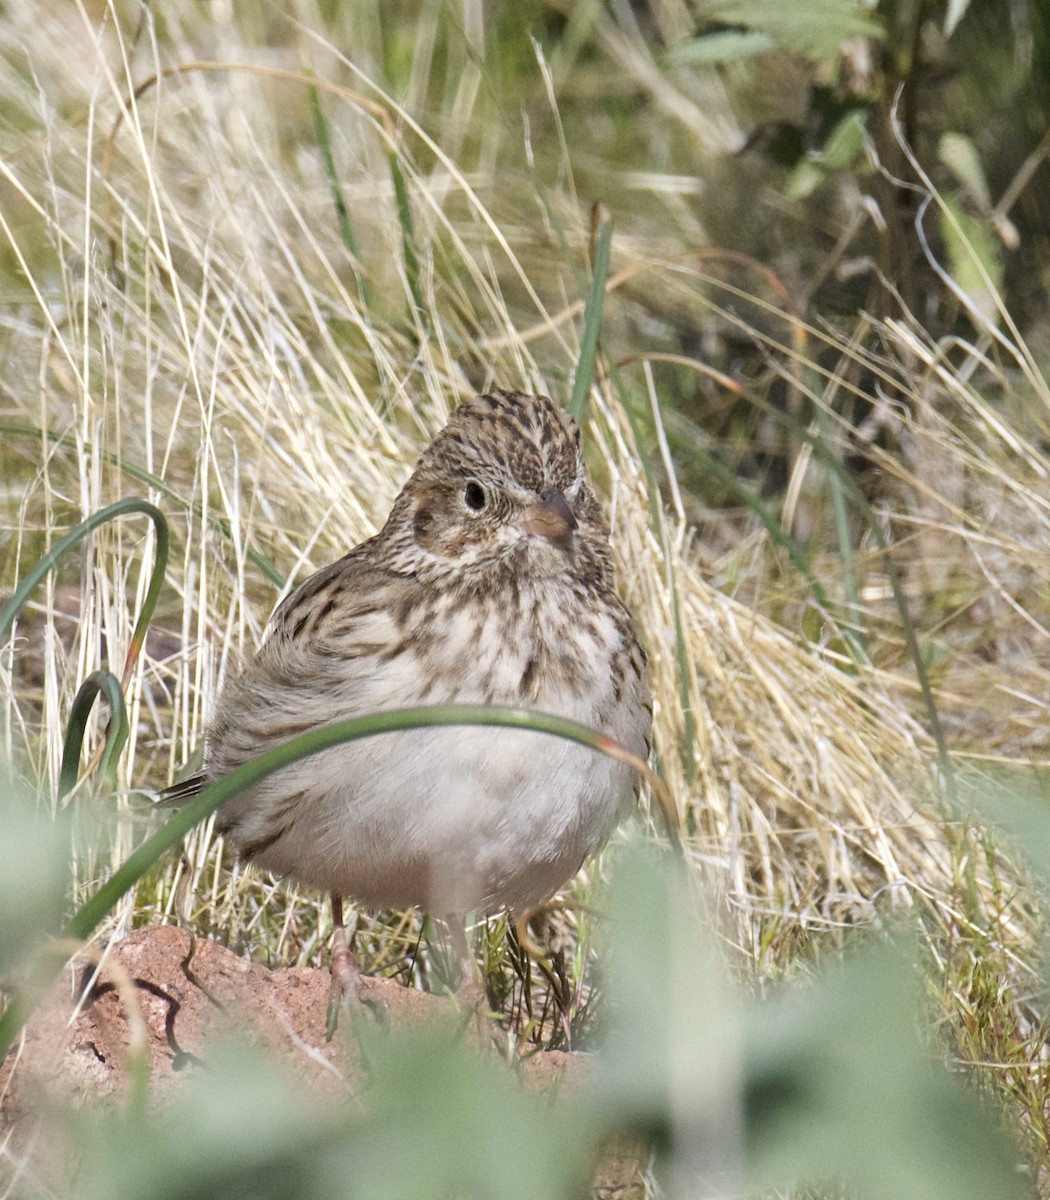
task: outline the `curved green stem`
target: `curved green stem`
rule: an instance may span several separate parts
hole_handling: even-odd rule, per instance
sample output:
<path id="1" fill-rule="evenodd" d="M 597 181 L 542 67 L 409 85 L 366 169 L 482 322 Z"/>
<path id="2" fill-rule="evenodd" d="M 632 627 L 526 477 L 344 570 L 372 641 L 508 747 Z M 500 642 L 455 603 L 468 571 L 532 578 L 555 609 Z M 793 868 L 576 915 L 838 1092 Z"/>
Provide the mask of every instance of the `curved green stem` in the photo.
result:
<path id="1" fill-rule="evenodd" d="M 166 518 L 155 505 L 136 497 L 119 501 L 100 510 L 81 522 L 55 544 L 35 565 L 0 611 L 0 644 L 4 641 L 19 612 L 33 590 L 69 549 L 75 546 L 98 527 L 118 517 L 132 513 L 144 513 L 153 521 L 157 534 L 157 551 L 150 594 L 154 596 L 160 585 L 156 578 L 159 566 L 161 577 L 167 560 L 168 530 Z"/>
<path id="2" fill-rule="evenodd" d="M 543 732 L 588 746 L 598 751 L 621 757 L 619 745 L 608 737 L 569 719 L 522 709 L 490 707 L 482 705 L 447 705 L 390 710 L 337 722 L 311 730 L 269 750 L 211 784 L 178 811 L 166 825 L 138 848 L 71 920 L 66 932 L 68 938 L 85 939 L 110 909 L 166 851 L 178 843 L 192 829 L 234 796 L 276 771 L 327 748 L 371 735 L 442 725 L 465 725 L 511 727 Z"/>
<path id="3" fill-rule="evenodd" d="M 110 671 L 100 670 L 89 675 L 78 690 L 71 709 L 63 751 L 58 790 L 58 797 L 60 801 L 70 792 L 76 783 L 83 740 L 88 717 L 96 697 L 104 691 L 110 710 L 110 717 L 105 736 L 105 749 L 99 766 L 104 776 L 113 777 L 117 760 L 129 736 L 129 726 L 121 684 Z"/>
<path id="4" fill-rule="evenodd" d="M 629 764 L 655 786 L 664 787 L 646 765 L 607 736 L 567 718 L 515 708 L 488 707 L 483 705 L 451 705 L 432 707 L 414 707 L 366 715 L 314 729 L 269 750 L 211 784 L 172 817 L 165 826 L 141 845 L 72 917 L 62 937 L 83 942 L 117 902 L 158 860 L 193 828 L 230 799 L 272 773 L 320 751 L 370 735 L 443 725 L 468 725 L 528 729 L 573 741 Z M 0 1060 L 33 1009 L 33 1003 L 62 967 L 46 950 L 39 958 L 37 975 L 29 995 L 14 996 L 0 1018 Z"/>
<path id="5" fill-rule="evenodd" d="M 398 159 L 396 151 L 390 151 L 388 158 L 400 228 L 404 268 L 417 321 L 422 331 L 426 331 L 430 325 L 425 306 L 420 281 L 420 268 L 408 187 Z"/>
<path id="6" fill-rule="evenodd" d="M 165 576 L 170 544 L 168 523 L 164 515 L 156 506 L 145 500 L 128 498 L 101 509 L 73 528 L 46 553 L 23 580 L 0 612 L 0 644 L 5 639 L 19 612 L 34 589 L 67 552 L 103 524 L 132 513 L 145 514 L 153 523 L 156 534 L 156 549 L 147 594 L 132 633 L 121 682 L 107 670 L 94 672 L 82 684 L 74 700 L 66 735 L 59 781 L 59 798 L 65 797 L 75 784 L 86 723 L 95 699 L 104 690 L 111 712 L 101 764 L 105 773 L 112 774 L 129 732 L 122 686 L 126 686 L 143 645 Z"/>

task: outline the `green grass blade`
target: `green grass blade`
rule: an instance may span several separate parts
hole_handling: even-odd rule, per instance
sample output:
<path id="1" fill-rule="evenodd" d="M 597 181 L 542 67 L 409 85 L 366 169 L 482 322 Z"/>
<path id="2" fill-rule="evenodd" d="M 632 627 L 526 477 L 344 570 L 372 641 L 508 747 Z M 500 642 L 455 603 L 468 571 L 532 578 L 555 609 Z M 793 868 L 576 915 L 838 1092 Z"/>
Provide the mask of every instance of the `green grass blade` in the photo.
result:
<path id="1" fill-rule="evenodd" d="M 67 937 L 86 938 L 115 902 L 168 850 L 184 837 L 187 832 L 238 793 L 249 788 L 273 772 L 320 751 L 342 743 L 377 734 L 443 725 L 470 725 L 527 729 L 567 739 L 618 758 L 622 756 L 617 743 L 603 734 L 566 718 L 515 708 L 488 707 L 480 704 L 415 707 L 386 711 L 342 721 L 314 729 L 269 750 L 209 786 L 176 814 L 167 825 L 139 848 L 76 914 L 67 929 Z"/>
<path id="2" fill-rule="evenodd" d="M 585 415 L 587 398 L 593 381 L 594 367 L 610 264 L 613 223 L 603 206 L 596 206 L 595 217 L 596 226 L 594 259 L 590 289 L 586 300 L 583 332 L 568 410 L 575 421 L 582 426 Z"/>
<path id="3" fill-rule="evenodd" d="M 349 209 L 338 175 L 332 150 L 329 126 L 321 105 L 317 87 L 309 87 L 308 94 L 314 128 L 332 196 L 341 238 L 350 256 L 359 298 L 364 309 L 368 309 L 368 295 L 367 282 L 361 270 L 358 243 L 350 220 Z"/>
<path id="4" fill-rule="evenodd" d="M 105 777 L 114 779 L 116 762 L 129 736 L 129 726 L 121 684 L 111 672 L 102 670 L 90 674 L 78 690 L 71 709 L 63 750 L 57 798 L 61 801 L 76 784 L 85 729 L 91 709 L 97 696 L 104 693 L 110 710 L 110 716 L 105 735 L 105 748 L 99 767 Z"/>
<path id="5" fill-rule="evenodd" d="M 200 505 L 196 502 L 188 500 L 158 476 L 112 452 L 100 450 L 102 457 L 117 469 L 161 494 L 185 511 L 201 519 L 202 513 Z M 38 439 L 42 437 L 61 447 L 68 435 L 30 425 L 0 422 L 0 434 L 12 436 L 23 436 Z M 268 558 L 247 545 L 245 553 L 249 560 L 280 590 L 285 586 L 286 579 Z M 232 543 L 232 530 L 229 521 L 217 515 L 209 514 L 208 523 Z M 96 449 L 89 443 L 84 443 L 83 450 L 90 453 Z"/>
<path id="6" fill-rule="evenodd" d="M 850 626 L 858 631 L 861 627 L 861 606 L 849 520 L 846 492 L 838 472 L 829 468 L 827 475 L 839 552 L 842 563 L 847 616 Z M 827 412 L 822 404 L 816 404 L 814 408 L 817 430 L 813 440 L 819 460 L 827 468 L 831 461 L 837 461 L 832 451 Z M 816 395 L 817 381 L 811 377 L 809 385 Z"/>
<path id="7" fill-rule="evenodd" d="M 269 750 L 209 786 L 173 816 L 163 828 L 138 847 L 86 903 L 74 914 L 64 933 L 64 940 L 84 941 L 121 897 L 168 851 L 194 827 L 236 795 L 272 773 L 313 754 L 339 744 L 382 733 L 446 725 L 466 725 L 526 729 L 570 740 L 634 766 L 655 788 L 664 786 L 648 767 L 625 752 L 619 744 L 603 734 L 566 718 L 515 708 L 488 707 L 480 704 L 408 708 L 370 714 L 314 729 Z M 23 996 L 14 998 L 0 1018 L 0 1060 L 32 1010 L 32 1003 Z M 33 983 L 33 995 L 39 995 L 61 968 L 61 962 L 44 954 Z"/>
<path id="8" fill-rule="evenodd" d="M 422 330 L 427 330 L 429 326 L 420 285 L 420 273 L 413 219 L 407 185 L 396 152 L 391 152 L 388 157 L 401 233 L 403 258 L 407 281 L 415 310 L 416 318 Z"/>
<path id="9" fill-rule="evenodd" d="M 168 539 L 166 518 L 158 508 L 147 501 L 130 497 L 103 508 L 77 525 L 49 550 L 16 588 L 14 593 L 0 611 L 0 644 L 6 638 L 19 612 L 32 592 L 50 570 L 54 568 L 67 551 L 78 544 L 97 528 L 124 515 L 139 513 L 149 516 L 157 530 L 158 561 L 162 544 L 166 561 Z M 156 581 L 151 582 L 151 592 Z"/>

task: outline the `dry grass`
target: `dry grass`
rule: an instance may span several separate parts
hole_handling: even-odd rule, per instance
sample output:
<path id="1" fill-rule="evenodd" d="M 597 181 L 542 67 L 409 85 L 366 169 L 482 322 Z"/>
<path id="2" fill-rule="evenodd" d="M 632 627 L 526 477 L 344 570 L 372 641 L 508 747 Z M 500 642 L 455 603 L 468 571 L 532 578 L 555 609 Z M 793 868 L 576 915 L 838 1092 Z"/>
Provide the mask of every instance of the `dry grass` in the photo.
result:
<path id="1" fill-rule="evenodd" d="M 100 27 L 73 6 L 0 18 L 5 126 L 0 135 L 2 513 L 0 571 L 7 590 L 63 528 L 124 495 L 150 495 L 169 514 L 177 542 L 160 611 L 128 692 L 133 735 L 120 766 L 119 819 L 82 854 L 77 885 L 83 894 L 141 838 L 147 823 L 126 793 L 167 783 L 197 745 L 219 680 L 256 644 L 279 593 L 248 552 L 264 554 L 290 586 L 375 530 L 420 449 L 460 399 L 493 384 L 539 390 L 565 401 L 578 350 L 580 279 L 587 271 L 587 210 L 572 196 L 572 150 L 558 160 L 566 185 L 503 170 L 505 128 L 486 133 L 492 82 L 466 52 L 438 113 L 417 124 L 437 84 L 420 49 L 399 106 L 383 91 L 378 63 L 339 56 L 361 15 L 329 30 L 302 5 L 303 23 L 257 46 L 231 25 L 242 70 L 162 70 L 217 57 L 220 29 L 168 15 L 157 41 L 139 10 L 107 10 Z M 843 338 L 772 309 L 747 269 L 732 277 L 751 299 L 745 310 L 673 226 L 633 220 L 614 245 L 614 271 L 624 275 L 606 303 L 605 363 L 634 360 L 602 375 L 589 400 L 588 449 L 613 519 L 620 578 L 651 654 L 658 762 L 691 829 L 689 852 L 725 903 L 727 939 L 754 978 L 774 977 L 853 926 L 879 925 L 894 909 L 922 916 L 943 974 L 942 1000 L 964 1056 L 1005 1053 L 1005 1042 L 968 1040 L 959 1014 L 985 1002 L 972 982 L 993 961 L 1019 1042 L 1031 1034 L 1026 1006 L 1035 918 L 1003 893 L 1002 867 L 980 831 L 949 819 L 940 807 L 936 757 L 876 534 L 890 544 L 953 747 L 1013 763 L 1047 758 L 1045 586 L 1041 574 L 1050 524 L 1043 439 L 1050 396 L 1021 343 L 979 329 L 972 345 L 937 346 L 905 320 Z M 872 528 L 858 531 L 852 563 L 827 536 L 811 565 L 836 607 L 825 612 L 748 510 L 701 511 L 660 446 L 643 360 L 652 350 L 638 315 L 650 308 L 740 326 L 766 344 L 771 371 L 826 411 L 828 426 L 804 429 L 835 458 L 861 452 L 880 475 Z M 120 662 L 144 593 L 153 542 L 135 519 L 102 530 L 84 557 L 43 588 L 0 657 L 2 749 L 46 796 L 53 795 L 69 703 L 81 679 L 108 657 Z M 247 953 L 283 962 L 321 961 L 327 929 L 318 899 L 225 864 L 222 844 L 207 827 L 122 903 L 102 939 L 142 922 L 182 917 Z M 367 966 L 434 981 L 415 918 L 390 915 L 364 921 L 358 942 Z M 830 528 L 826 478 L 813 443 L 796 434 L 784 528 Z M 517 1015 L 534 999 L 542 1038 L 556 1035 L 541 979 L 521 975 L 495 928 L 485 950 L 493 986 Z M 301 74 L 308 67 L 329 89 L 320 98 L 359 254 L 354 262 L 342 240 Z M 584 912 L 561 918 L 564 975 L 586 1009 L 591 923 Z M 865 445 L 838 412 L 862 367 L 879 381 Z M 408 181 L 419 278 L 406 263 L 389 155 Z M 845 655 L 839 624 L 854 589 L 869 661 Z M 703 440 L 680 413 L 663 414 L 670 434 Z M 1019 1045 L 1009 1068 L 1023 1075 L 1038 1048 Z M 704 120 L 724 132 L 731 120 L 709 97 Z M 590 868 L 572 895 L 589 900 L 598 869 Z M 92 816 L 111 799 L 74 799 Z M 542 113 L 548 140 L 558 112 Z M 675 110 L 673 80 L 661 100 Z"/>

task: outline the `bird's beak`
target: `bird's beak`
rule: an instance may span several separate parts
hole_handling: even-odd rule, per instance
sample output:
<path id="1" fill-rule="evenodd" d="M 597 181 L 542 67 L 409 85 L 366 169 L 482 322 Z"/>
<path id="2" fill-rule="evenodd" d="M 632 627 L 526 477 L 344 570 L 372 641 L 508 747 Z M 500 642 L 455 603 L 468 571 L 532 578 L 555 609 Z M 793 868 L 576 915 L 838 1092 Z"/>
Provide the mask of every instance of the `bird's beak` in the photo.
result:
<path id="1" fill-rule="evenodd" d="M 577 528 L 578 523 L 569 505 L 562 492 L 554 487 L 541 493 L 538 500 L 525 509 L 523 525 L 528 533 L 552 539 L 558 539 L 566 536 Z"/>

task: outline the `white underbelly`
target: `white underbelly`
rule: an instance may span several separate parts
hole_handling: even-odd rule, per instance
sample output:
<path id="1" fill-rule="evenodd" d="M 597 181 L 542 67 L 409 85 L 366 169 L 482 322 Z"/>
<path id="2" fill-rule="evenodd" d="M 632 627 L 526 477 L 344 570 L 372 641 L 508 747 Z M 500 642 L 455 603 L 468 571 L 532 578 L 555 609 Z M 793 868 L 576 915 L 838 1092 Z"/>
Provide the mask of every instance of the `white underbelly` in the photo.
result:
<path id="1" fill-rule="evenodd" d="M 631 801 L 634 783 L 630 769 L 600 753 L 550 735 L 521 730 L 448 726 L 377 736 L 322 752 L 308 765 L 286 769 L 257 787 L 230 814 L 234 844 L 249 845 L 265 836 L 264 815 L 285 797 L 302 793 L 285 833 L 252 859 L 258 865 L 377 907 L 422 906 L 437 913 L 529 907 L 543 900 L 573 875 L 585 857 L 603 843 Z"/>

